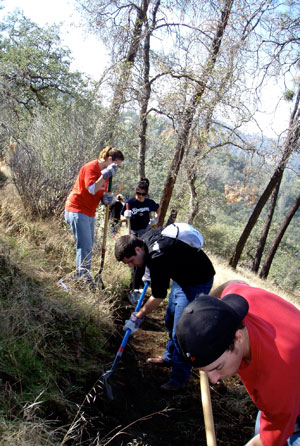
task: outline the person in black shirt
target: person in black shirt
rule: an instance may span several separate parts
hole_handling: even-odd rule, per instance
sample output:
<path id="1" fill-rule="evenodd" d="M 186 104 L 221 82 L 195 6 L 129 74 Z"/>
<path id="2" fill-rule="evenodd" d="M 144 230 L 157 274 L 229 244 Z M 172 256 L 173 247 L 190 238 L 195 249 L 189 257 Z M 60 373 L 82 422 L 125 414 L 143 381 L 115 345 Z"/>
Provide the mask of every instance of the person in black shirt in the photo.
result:
<path id="1" fill-rule="evenodd" d="M 159 204 L 147 196 L 149 187 L 149 180 L 146 178 L 142 178 L 137 184 L 135 191 L 135 196 L 126 200 L 121 211 L 121 215 L 123 216 L 122 220 L 130 219 L 130 223 L 131 233 L 137 236 L 142 236 L 145 232 L 151 228 L 150 223 L 150 213 L 154 211 L 158 217 L 159 211 Z"/>
<path id="2" fill-rule="evenodd" d="M 121 211 L 121 220 L 123 221 L 130 220 L 130 232 L 134 235 L 140 237 L 148 230 L 151 228 L 150 221 L 150 213 L 154 212 L 158 218 L 159 212 L 159 204 L 148 197 L 149 181 L 147 178 L 141 178 L 137 184 L 135 190 L 135 196 L 126 200 Z M 136 304 L 140 294 L 140 290 L 143 286 L 142 278 L 144 271 L 140 269 L 133 268 L 130 287 L 129 299 L 132 304 Z M 152 224 L 158 222 L 156 217 L 154 222 L 152 218 Z"/>
<path id="3" fill-rule="evenodd" d="M 184 308 L 200 294 L 209 294 L 212 286 L 215 273 L 212 263 L 203 250 L 198 250 L 179 240 L 168 237 L 161 234 L 162 228 L 148 230 L 141 238 L 130 235 L 121 236 L 115 243 L 115 255 L 117 260 L 121 261 L 131 267 L 146 268 L 150 276 L 152 295 L 138 312 L 133 312 L 124 325 L 124 329 L 130 328 L 133 333 L 138 329 L 145 316 L 150 314 L 166 298 L 170 284 L 172 278 L 172 285 L 170 293 L 168 306 L 165 317 L 165 323 L 169 333 L 169 339 L 165 352 L 162 357 L 148 359 L 147 362 L 153 364 L 171 366 L 172 368 L 170 380 L 161 386 L 162 390 L 171 391 L 181 390 L 189 379 L 191 367 L 184 359 L 176 340 L 175 331 L 177 322 Z"/>
<path id="4" fill-rule="evenodd" d="M 110 207 L 110 213 L 111 227 L 112 235 L 115 236 L 118 230 L 121 225 L 121 218 L 120 214 L 123 207 L 123 196 L 120 194 L 117 195 L 117 200 L 112 203 Z"/>

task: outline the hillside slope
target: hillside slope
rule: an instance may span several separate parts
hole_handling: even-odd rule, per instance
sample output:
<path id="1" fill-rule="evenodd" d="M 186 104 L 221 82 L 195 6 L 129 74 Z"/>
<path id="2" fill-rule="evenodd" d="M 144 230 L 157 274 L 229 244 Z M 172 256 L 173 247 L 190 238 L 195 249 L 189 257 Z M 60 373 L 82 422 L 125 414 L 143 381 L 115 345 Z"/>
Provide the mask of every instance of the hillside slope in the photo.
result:
<path id="1" fill-rule="evenodd" d="M 94 294 L 79 286 L 71 288 L 71 293 L 64 293 L 56 284 L 61 277 L 67 280 L 73 272 L 74 246 L 72 236 L 61 220 L 35 221 L 26 219 L 22 205 L 10 184 L 2 190 L 0 205 L 0 279 L 1 303 L 0 401 L 1 419 L 0 423 L 1 445 L 10 446 L 77 445 L 178 446 L 184 444 L 201 446 L 206 444 L 198 374 L 195 370 L 185 390 L 175 395 L 161 393 L 160 385 L 168 379 L 169 370 L 146 364 L 147 357 L 162 354 L 167 337 L 163 322 L 165 304 L 146 320 L 141 329 L 130 338 L 120 362 L 109 380 L 114 396 L 114 401 L 108 401 L 101 380 L 102 373 L 110 368 L 123 336 L 122 325 L 133 309 L 127 299 L 129 276 L 128 268 L 117 263 L 113 256 L 114 239 L 110 236 L 103 277 L 107 289 Z M 237 377 L 211 387 L 213 409 L 218 445 L 240 446 L 252 435 L 256 410 Z M 260 287 L 262 282 L 246 271 L 231 271 L 224 262 L 211 254 L 217 272 L 215 285 L 238 277 Z M 284 296 L 299 304 L 299 296 Z M 275 291 L 271 283 L 264 281 L 263 286 Z M 94 258 L 94 266 L 97 271 L 98 253 Z"/>

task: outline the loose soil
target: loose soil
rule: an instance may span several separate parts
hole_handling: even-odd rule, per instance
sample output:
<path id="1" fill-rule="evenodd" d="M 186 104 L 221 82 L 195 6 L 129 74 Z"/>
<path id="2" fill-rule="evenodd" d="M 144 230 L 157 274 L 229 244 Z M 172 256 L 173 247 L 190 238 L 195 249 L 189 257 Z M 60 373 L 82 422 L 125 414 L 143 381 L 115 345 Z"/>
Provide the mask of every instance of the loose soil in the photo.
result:
<path id="1" fill-rule="evenodd" d="M 103 390 L 94 403 L 94 427 L 98 434 L 101 445 L 123 446 L 174 446 L 181 445 L 198 446 L 207 445 L 202 410 L 198 370 L 193 371 L 190 380 L 184 389 L 176 394 L 169 394 L 160 390 L 160 385 L 168 381 L 170 370 L 164 367 L 147 364 L 146 359 L 149 357 L 160 356 L 163 352 L 168 337 L 163 323 L 165 310 L 162 306 L 144 321 L 141 329 L 130 337 L 125 350 L 115 370 L 108 381 L 112 388 L 114 397 L 114 401 L 108 401 Z M 236 377 L 210 387 L 216 435 L 218 445 L 240 446 L 252 438 L 256 414 L 256 409 L 238 378 Z M 130 304 L 123 306 L 124 313 L 122 320 L 129 315 L 132 310 Z M 115 343 L 116 353 L 120 345 L 123 333 L 120 326 L 120 337 Z"/>

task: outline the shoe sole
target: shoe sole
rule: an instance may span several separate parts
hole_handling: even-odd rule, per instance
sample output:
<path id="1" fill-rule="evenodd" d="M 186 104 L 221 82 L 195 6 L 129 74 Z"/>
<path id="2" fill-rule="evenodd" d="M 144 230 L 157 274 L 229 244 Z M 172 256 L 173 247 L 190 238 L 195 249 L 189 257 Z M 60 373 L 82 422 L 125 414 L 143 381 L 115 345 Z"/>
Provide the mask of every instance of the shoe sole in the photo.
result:
<path id="1" fill-rule="evenodd" d="M 172 366 L 171 362 L 164 361 L 162 362 L 154 362 L 150 360 L 147 360 L 146 363 L 152 365 L 162 367 L 170 367 Z"/>

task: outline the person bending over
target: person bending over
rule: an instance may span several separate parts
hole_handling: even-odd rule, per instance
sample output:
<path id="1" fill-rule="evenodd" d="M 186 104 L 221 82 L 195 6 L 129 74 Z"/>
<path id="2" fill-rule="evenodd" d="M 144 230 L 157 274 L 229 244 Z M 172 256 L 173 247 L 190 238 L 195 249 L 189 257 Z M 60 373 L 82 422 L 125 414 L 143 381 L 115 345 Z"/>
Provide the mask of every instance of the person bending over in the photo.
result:
<path id="1" fill-rule="evenodd" d="M 171 366 L 171 376 L 169 381 L 161 386 L 162 390 L 173 392 L 182 389 L 189 378 L 191 367 L 183 358 L 175 338 L 175 331 L 177 322 L 184 308 L 200 293 L 208 293 L 212 287 L 215 271 L 210 260 L 203 250 L 198 250 L 179 240 L 168 237 L 161 234 L 162 228 L 148 230 L 141 238 L 130 235 L 121 236 L 115 243 L 115 253 L 116 259 L 126 264 L 130 267 L 147 268 L 150 275 L 152 295 L 138 312 L 133 312 L 123 329 L 131 328 L 132 332 L 137 330 L 145 317 L 158 307 L 162 301 L 166 298 L 171 278 L 173 282 L 169 296 L 169 301 L 165 317 L 165 323 L 170 336 L 163 356 L 156 358 L 149 358 L 147 362 L 158 365 Z"/>
<path id="2" fill-rule="evenodd" d="M 293 305 L 277 295 L 263 289 L 249 286 L 246 282 L 229 281 L 214 290 L 210 296 L 202 296 L 186 306 L 177 324 L 176 334 L 178 342 L 188 364 L 206 371 L 211 382 L 216 384 L 220 379 L 238 374 L 253 401 L 259 410 L 256 422 L 254 438 L 250 439 L 246 446 L 300 446 L 300 440 L 300 316 L 300 311 Z"/>

